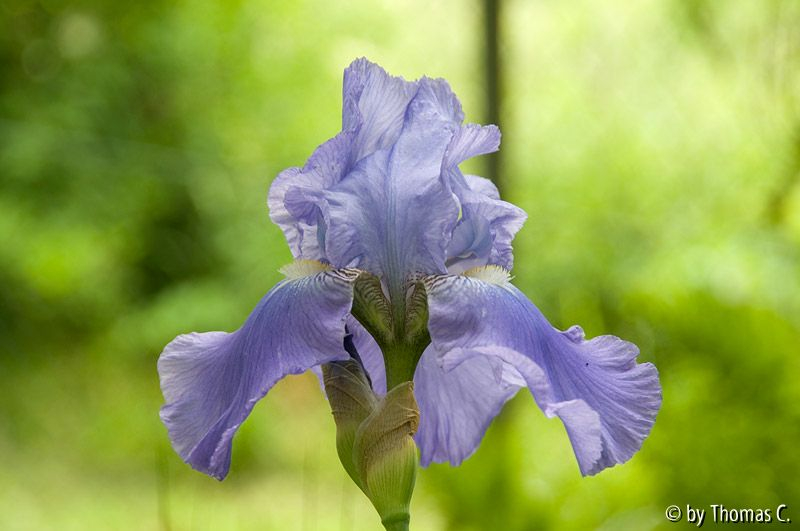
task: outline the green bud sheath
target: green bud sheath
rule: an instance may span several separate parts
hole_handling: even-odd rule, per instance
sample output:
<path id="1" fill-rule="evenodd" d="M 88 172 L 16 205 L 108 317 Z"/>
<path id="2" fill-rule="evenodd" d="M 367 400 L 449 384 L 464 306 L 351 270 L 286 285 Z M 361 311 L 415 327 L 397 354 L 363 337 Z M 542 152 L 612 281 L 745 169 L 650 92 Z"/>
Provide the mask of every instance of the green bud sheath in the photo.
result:
<path id="1" fill-rule="evenodd" d="M 407 530 L 410 519 L 409 506 L 415 482 L 418 459 L 418 452 L 413 437 L 419 427 L 419 410 L 413 392 L 413 382 L 404 382 L 391 390 L 379 403 L 376 408 L 363 422 L 357 431 L 353 448 L 353 458 L 362 482 L 362 488 L 377 510 L 387 531 Z"/>
<path id="2" fill-rule="evenodd" d="M 372 390 L 360 364 L 353 360 L 340 362 L 334 362 L 323 365 L 323 377 L 325 388 L 331 407 L 336 426 L 336 440 L 337 452 L 344 467 L 351 479 L 366 493 L 353 458 L 353 448 L 358 428 L 367 417 L 377 408 L 379 400 Z"/>

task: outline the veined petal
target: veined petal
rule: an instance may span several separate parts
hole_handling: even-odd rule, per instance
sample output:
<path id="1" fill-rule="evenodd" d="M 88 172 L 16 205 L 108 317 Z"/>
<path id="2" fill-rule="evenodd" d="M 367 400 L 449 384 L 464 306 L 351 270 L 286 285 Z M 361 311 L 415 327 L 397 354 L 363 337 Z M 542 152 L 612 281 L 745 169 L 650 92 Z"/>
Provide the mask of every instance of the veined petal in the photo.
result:
<path id="1" fill-rule="evenodd" d="M 470 175 L 463 175 L 457 165 L 471 157 L 496 151 L 499 147 L 501 135 L 499 129 L 495 125 L 483 126 L 475 124 L 468 124 L 459 128 L 448 147 L 443 164 L 443 172 L 452 184 L 452 189 L 460 201 L 461 215 L 453 232 L 453 236 L 447 248 L 447 269 L 450 274 L 459 274 L 471 268 L 488 265 L 497 265 L 509 270 L 513 267 L 513 253 L 511 242 L 527 218 L 523 210 L 510 203 L 501 200 L 496 186 L 487 179 Z"/>
<path id="2" fill-rule="evenodd" d="M 405 276 L 416 271 L 428 273 L 444 272 L 445 247 L 457 218 L 457 204 L 446 180 L 441 177 L 441 163 L 456 126 L 452 121 L 452 101 L 448 100 L 441 80 L 434 81 L 423 78 L 419 83 L 419 90 L 408 107 L 403 128 L 392 149 L 377 151 L 360 162 L 351 174 L 326 193 L 327 213 L 326 254 L 331 263 L 338 267 L 359 267 L 386 278 L 390 288 L 405 281 Z"/>
<path id="3" fill-rule="evenodd" d="M 432 462 L 448 462 L 455 467 L 474 453 L 494 417 L 499 413 L 503 406 L 525 382 L 502 370 L 501 361 L 491 357 L 481 356 L 471 357 L 446 372 L 439 364 L 439 355 L 432 344 L 426 350 L 421 357 L 414 376 L 415 392 L 420 410 L 420 426 L 415 438 L 420 449 L 422 466 L 427 466 Z"/>
<path id="4" fill-rule="evenodd" d="M 477 124 L 466 124 L 457 130 L 447 150 L 446 155 L 443 161 L 443 169 L 451 168 L 472 157 L 497 151 L 499 148 L 501 136 L 499 129 L 494 125 L 481 126 Z"/>
<path id="5" fill-rule="evenodd" d="M 356 135 L 351 131 L 344 131 L 318 147 L 306 163 L 303 168 L 290 168 L 280 173 L 271 184 L 268 196 L 268 205 L 271 220 L 282 229 L 295 259 L 325 260 L 323 239 L 325 227 L 319 225 L 322 218 L 320 200 L 323 191 L 341 180 L 351 168 L 354 162 L 353 148 Z"/>
<path id="6" fill-rule="evenodd" d="M 268 197 L 270 217 L 283 231 L 295 258 L 327 261 L 325 254 L 325 237 L 327 229 L 323 221 L 323 211 L 327 206 L 322 198 L 325 191 L 343 179 L 353 168 L 358 161 L 380 149 L 390 148 L 396 141 L 402 129 L 408 104 L 417 92 L 418 85 L 390 75 L 377 65 L 362 58 L 355 61 L 345 70 L 343 88 L 343 128 L 341 133 L 319 146 L 302 168 L 290 168 L 280 173 L 272 183 Z"/>
<path id="7" fill-rule="evenodd" d="M 525 381 L 545 414 L 562 418 L 583 475 L 592 475 L 610 466 L 627 461 L 641 446 L 651 429 L 661 403 L 661 389 L 655 367 L 651 363 L 636 364 L 638 349 L 632 344 L 613 336 L 602 336 L 586 341 L 579 326 L 562 332 L 552 327 L 538 309 L 502 275 L 500 268 L 488 268 L 482 273 L 486 281 L 466 276 L 435 277 L 427 282 L 429 310 L 429 329 L 433 345 L 440 353 L 444 369 L 454 369 L 467 360 L 484 357 L 493 357 L 502 361 L 504 370 L 516 370 Z"/>
<path id="8" fill-rule="evenodd" d="M 364 367 L 371 381 L 372 390 L 381 397 L 387 393 L 386 385 L 386 377 L 384 360 L 382 352 L 375 340 L 354 317 L 349 316 L 347 320 L 347 325 L 348 329 L 353 335 L 353 342 L 359 354 Z"/>
<path id="9" fill-rule="evenodd" d="M 343 131 L 318 148 L 303 168 L 289 168 L 274 180 L 268 199 L 271 219 L 282 228 L 295 257 L 325 261 L 337 267 L 359 267 L 380 276 L 392 292 L 399 292 L 407 276 L 414 274 L 457 273 L 473 267 L 491 264 L 512 267 L 511 240 L 525 219 L 524 212 L 499 198 L 484 181 L 462 175 L 457 165 L 471 157 L 497 150 L 501 136 L 496 126 L 462 125 L 464 116 L 459 101 L 445 80 L 425 78 L 412 82 L 387 74 L 381 67 L 362 58 L 353 62 L 345 71 L 343 87 Z"/>
<path id="10" fill-rule="evenodd" d="M 417 92 L 417 82 L 407 82 L 403 78 L 390 75 L 379 66 L 363 58 L 355 60 L 345 71 L 343 86 L 343 130 L 357 131 L 357 136 L 354 144 L 355 160 L 359 160 L 378 150 L 387 148 L 393 145 L 402 130 L 407 106 Z"/>
<path id="11" fill-rule="evenodd" d="M 352 284 L 358 273 L 350 270 L 328 270 L 297 278 L 290 278 L 280 283 L 262 299 L 240 329 L 232 333 L 214 332 L 180 335 L 166 346 L 158 362 L 161 387 L 165 400 L 160 416 L 167 428 L 174 448 L 184 460 L 194 468 L 221 480 L 227 475 L 230 463 L 232 438 L 255 404 L 285 375 L 301 373 L 321 363 L 349 358 L 343 347 L 346 319 L 352 303 L 353 291 Z M 304 271 L 309 268 L 299 267 L 294 271 Z"/>
<path id="12" fill-rule="evenodd" d="M 346 330 L 351 334 L 353 343 L 363 368 L 368 376 L 372 390 L 379 396 L 386 395 L 386 371 L 382 351 L 374 339 L 352 315 L 348 315 L 346 322 Z M 318 378 L 322 391 L 325 392 L 324 376 L 321 367 L 312 367 L 312 371 Z"/>
<path id="13" fill-rule="evenodd" d="M 486 179 L 472 175 L 462 176 L 457 168 L 449 171 L 455 183 L 454 190 L 460 201 L 462 215 L 453 232 L 453 237 L 447 248 L 447 261 L 448 273 L 459 274 L 471 268 L 488 265 L 497 265 L 509 271 L 513 265 L 513 253 L 511 242 L 524 223 L 527 217 L 523 210 L 510 203 L 500 200 L 496 187 Z"/>
<path id="14" fill-rule="evenodd" d="M 472 191 L 477 193 L 490 199 L 499 200 L 500 196 L 499 192 L 495 184 L 490 180 L 483 177 L 468 174 L 463 176 L 466 183 Z"/>

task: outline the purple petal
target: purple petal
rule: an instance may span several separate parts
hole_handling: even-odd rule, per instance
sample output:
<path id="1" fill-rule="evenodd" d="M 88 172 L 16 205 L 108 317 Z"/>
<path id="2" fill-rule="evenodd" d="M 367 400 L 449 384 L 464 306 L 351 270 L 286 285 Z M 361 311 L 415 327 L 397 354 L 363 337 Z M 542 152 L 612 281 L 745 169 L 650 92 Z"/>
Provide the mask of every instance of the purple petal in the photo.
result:
<path id="1" fill-rule="evenodd" d="M 343 88 L 343 130 L 357 131 L 357 136 L 354 144 L 355 160 L 359 160 L 376 151 L 390 147 L 395 143 L 403 127 L 406 108 L 417 91 L 417 83 L 404 81 L 401 77 L 391 76 L 379 66 L 363 58 L 355 61 L 345 70 Z"/>
<path id="2" fill-rule="evenodd" d="M 472 191 L 490 199 L 498 200 L 501 198 L 498 190 L 494 183 L 489 179 L 473 175 L 463 175 L 466 183 Z"/>
<path id="3" fill-rule="evenodd" d="M 336 136 L 318 147 L 303 168 L 290 168 L 280 173 L 272 183 L 268 197 L 270 217 L 283 231 L 295 258 L 327 261 L 324 243 L 326 228 L 322 222 L 324 205 L 321 194 L 345 177 L 359 160 L 379 149 L 391 147 L 397 139 L 403 126 L 407 106 L 417 91 L 417 85 L 389 75 L 378 66 L 363 58 L 353 62 L 345 72 L 343 90 L 343 131 Z"/>
<path id="4" fill-rule="evenodd" d="M 230 464 L 232 438 L 257 401 L 265 395 L 277 381 L 290 374 L 299 374 L 320 363 L 349 358 L 343 348 L 344 324 L 352 303 L 353 272 L 326 271 L 309 276 L 281 282 L 262 299 L 241 328 L 233 333 L 214 332 L 180 335 L 166 346 L 158 362 L 158 367 L 165 404 L 161 410 L 161 419 L 167 427 L 174 448 L 184 460 L 194 468 L 221 480 L 227 475 Z"/>
<path id="5" fill-rule="evenodd" d="M 311 260 L 324 260 L 324 246 L 320 244 L 320 233 L 325 228 L 318 225 L 321 220 L 320 202 L 322 191 L 340 181 L 350 170 L 354 162 L 353 155 L 354 133 L 345 131 L 321 145 L 316 149 L 303 168 L 290 168 L 280 173 L 272 183 L 268 196 L 268 204 L 271 220 L 282 229 L 294 257 Z"/>
<path id="6" fill-rule="evenodd" d="M 456 126 L 452 121 L 452 101 L 448 100 L 442 82 L 422 79 L 417 93 L 409 105 L 402 131 L 390 150 L 377 151 L 359 163 L 353 172 L 326 193 L 327 211 L 326 255 L 332 264 L 338 267 L 345 265 L 357 267 L 385 277 L 389 286 L 402 284 L 409 272 L 444 272 L 445 246 L 457 218 L 457 205 L 447 182 L 441 178 L 441 163 Z"/>
<path id="7" fill-rule="evenodd" d="M 457 169 L 450 172 L 454 182 L 460 183 L 453 187 L 461 203 L 462 216 L 453 232 L 453 236 L 447 247 L 447 265 L 449 274 L 458 274 L 475 267 L 490 265 L 497 265 L 509 271 L 513 265 L 513 252 L 511 243 L 515 235 L 522 226 L 527 216 L 523 210 L 510 203 L 500 200 L 496 187 L 486 179 L 474 176 L 461 176 Z"/>
<path id="8" fill-rule="evenodd" d="M 460 103 L 445 80 L 424 78 L 412 83 L 386 73 L 381 67 L 360 58 L 345 71 L 343 90 L 343 131 L 317 149 L 303 169 L 289 168 L 274 180 L 268 199 L 271 219 L 282 228 L 295 257 L 325 261 L 337 267 L 358 267 L 383 277 L 392 292 L 412 273 L 460 272 L 470 267 L 491 264 L 512 267 L 510 241 L 525 219 L 521 210 L 496 198 L 496 190 L 487 194 L 485 182 L 463 177 L 457 165 L 470 157 L 497 150 L 501 136 L 496 126 L 461 125 L 464 117 Z"/>
<path id="9" fill-rule="evenodd" d="M 432 344 L 422 355 L 414 376 L 415 394 L 420 410 L 420 426 L 415 438 L 420 449 L 422 466 L 427 466 L 432 462 L 448 462 L 455 467 L 475 452 L 489 425 L 505 404 L 525 382 L 514 378 L 508 378 L 508 371 L 503 371 L 499 360 L 483 356 L 469 358 L 447 372 L 439 364 L 438 355 Z"/>
<path id="10" fill-rule="evenodd" d="M 517 371 L 527 384 L 539 405 L 548 417 L 559 416 L 564 423 L 583 474 L 592 475 L 610 466 L 627 461 L 641 446 L 651 429 L 661 403 L 661 389 L 655 367 L 650 363 L 636 364 L 637 346 L 613 336 L 602 336 L 586 341 L 579 326 L 561 332 L 552 327 L 535 306 L 511 284 L 500 268 L 487 268 L 481 273 L 487 281 L 463 276 L 436 277 L 428 282 L 429 328 L 433 344 L 442 354 L 441 361 L 445 369 L 455 368 L 466 360 L 489 356 L 501 360 L 506 369 Z"/>
<path id="11" fill-rule="evenodd" d="M 347 328 L 353 337 L 353 342 L 361 360 L 364 369 L 369 377 L 373 392 L 381 396 L 386 395 L 386 379 L 385 366 L 382 352 L 374 339 L 355 318 L 350 315 L 346 320 Z M 320 366 L 312 367 L 311 371 L 317 376 L 322 391 L 325 393 L 324 375 Z"/>
<path id="12" fill-rule="evenodd" d="M 498 265 L 509 270 L 513 267 L 513 256 L 511 242 L 527 217 L 523 210 L 505 201 L 501 201 L 496 187 L 489 180 L 474 176 L 463 176 L 457 165 L 472 157 L 493 152 L 499 148 L 501 134 L 495 125 L 483 126 L 469 123 L 456 131 L 447 150 L 442 168 L 461 204 L 461 216 L 454 230 L 452 239 L 447 248 L 447 267 L 450 274 L 458 274 L 472 268 L 487 265 Z"/>
<path id="13" fill-rule="evenodd" d="M 499 149 L 501 135 L 499 130 L 496 125 L 481 126 L 477 124 L 468 124 L 459 128 L 456 132 L 447 150 L 443 163 L 443 169 L 447 169 L 453 167 L 470 158 L 477 156 L 494 152 Z"/>
<path id="14" fill-rule="evenodd" d="M 386 379 L 384 359 L 380 348 L 374 339 L 354 317 L 350 316 L 347 321 L 348 328 L 353 335 L 353 342 L 361 358 L 364 367 L 371 381 L 373 391 L 381 396 L 385 395 L 387 391 L 386 386 Z"/>

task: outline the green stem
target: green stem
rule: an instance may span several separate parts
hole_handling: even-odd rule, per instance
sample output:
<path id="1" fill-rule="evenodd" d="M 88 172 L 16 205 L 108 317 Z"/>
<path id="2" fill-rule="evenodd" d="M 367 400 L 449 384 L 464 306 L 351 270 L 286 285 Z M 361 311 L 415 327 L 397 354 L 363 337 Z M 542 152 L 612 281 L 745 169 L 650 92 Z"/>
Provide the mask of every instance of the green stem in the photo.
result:
<path id="1" fill-rule="evenodd" d="M 392 315 L 392 333 L 390 337 L 378 342 L 382 350 L 385 363 L 387 382 L 387 392 L 403 382 L 412 381 L 416 367 L 421 356 L 430 341 L 427 331 L 423 334 L 415 334 L 413 338 L 409 336 L 407 328 L 406 285 L 401 288 L 390 286 L 390 300 Z"/>
<path id="2" fill-rule="evenodd" d="M 387 531 L 408 531 L 409 529 L 410 518 L 408 514 L 401 515 L 394 515 L 387 518 L 383 519 L 382 523 Z"/>
<path id="3" fill-rule="evenodd" d="M 413 381 L 414 372 L 421 353 L 416 354 L 411 345 L 400 343 L 384 345 L 382 347 L 385 362 L 387 383 L 387 391 L 406 381 Z"/>

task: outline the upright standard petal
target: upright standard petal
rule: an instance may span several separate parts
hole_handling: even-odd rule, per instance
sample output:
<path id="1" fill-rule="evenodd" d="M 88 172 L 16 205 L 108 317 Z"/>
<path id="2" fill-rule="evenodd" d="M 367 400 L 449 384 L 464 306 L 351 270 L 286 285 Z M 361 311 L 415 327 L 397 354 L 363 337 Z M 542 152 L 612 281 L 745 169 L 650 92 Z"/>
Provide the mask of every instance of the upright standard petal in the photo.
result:
<path id="1" fill-rule="evenodd" d="M 452 120 L 457 102 L 444 81 L 421 79 L 417 93 L 408 106 L 403 129 L 391 149 L 377 151 L 359 163 L 354 171 L 325 194 L 328 207 L 326 213 L 326 254 L 331 263 L 338 267 L 359 267 L 386 279 L 390 292 L 404 283 L 408 274 L 416 272 L 434 273 L 445 271 L 445 247 L 457 218 L 458 207 L 447 182 L 441 175 L 442 160 L 457 126 Z"/>
<path id="2" fill-rule="evenodd" d="M 358 267 L 383 277 L 391 291 L 399 291 L 408 274 L 460 272 L 472 267 L 490 264 L 512 267 L 510 241 L 525 219 L 523 211 L 484 192 L 487 186 L 461 174 L 457 166 L 466 159 L 497 150 L 501 136 L 496 126 L 462 125 L 464 117 L 460 103 L 445 80 L 424 78 L 411 82 L 389 75 L 381 67 L 362 58 L 351 63 L 344 75 L 342 132 L 318 148 L 303 168 L 289 168 L 273 181 L 268 200 L 271 219 L 282 228 L 295 257 L 325 261 L 337 267 Z"/>
<path id="3" fill-rule="evenodd" d="M 458 129 L 454 135 L 446 152 L 443 162 L 443 169 L 456 167 L 462 162 L 468 159 L 476 156 L 495 152 L 499 149 L 501 136 L 499 129 L 496 125 L 481 126 L 477 124 L 466 124 Z"/>
<path id="4" fill-rule="evenodd" d="M 221 480 L 227 475 L 230 465 L 232 438 L 255 404 L 285 375 L 301 373 L 317 365 L 331 361 L 349 359 L 343 345 L 345 321 L 352 304 L 352 284 L 358 273 L 350 270 L 322 270 L 315 266 L 311 275 L 283 280 L 262 299 L 240 329 L 232 333 L 214 332 L 180 335 L 166 346 L 158 362 L 158 367 L 165 404 L 161 410 L 161 418 L 168 429 L 171 442 L 181 457 L 194 468 Z"/>
<path id="5" fill-rule="evenodd" d="M 651 429 L 661 403 L 661 389 L 655 367 L 651 363 L 636 364 L 638 349 L 632 344 L 613 336 L 602 336 L 585 341 L 581 328 L 573 327 L 563 333 L 553 328 L 537 308 L 509 282 L 507 273 L 500 268 L 488 267 L 474 273 L 483 279 L 451 275 L 428 279 L 429 329 L 433 345 L 441 354 L 440 361 L 446 370 L 455 370 L 464 362 L 475 358 L 490 357 L 501 361 L 504 371 L 515 371 L 527 384 L 539 405 L 548 417 L 557 416 L 563 421 L 583 475 L 592 475 L 610 466 L 627 461 L 641 446 Z"/>
<path id="6" fill-rule="evenodd" d="M 282 229 L 295 259 L 324 260 L 324 226 L 321 222 L 320 202 L 322 191 L 340 181 L 351 169 L 354 162 L 353 150 L 355 133 L 351 131 L 344 131 L 318 147 L 302 168 L 295 167 L 286 169 L 277 176 L 270 187 L 267 201 L 271 220 Z"/>
<path id="7" fill-rule="evenodd" d="M 378 150 L 389 148 L 395 143 L 404 125 L 404 118 L 408 105 L 417 92 L 417 82 L 406 82 L 403 78 L 390 75 L 378 65 L 363 58 L 354 61 L 344 72 L 343 91 L 342 127 L 344 131 L 354 131 L 356 135 L 354 142 L 354 150 L 355 160 L 359 160 Z"/>
<path id="8" fill-rule="evenodd" d="M 414 376 L 415 392 L 420 410 L 420 426 L 415 438 L 420 450 L 422 467 L 434 462 L 448 462 L 455 467 L 474 453 L 494 417 L 499 413 L 503 406 L 526 383 L 502 368 L 502 362 L 492 357 L 481 356 L 471 357 L 446 372 L 439 364 L 439 354 L 431 344 L 421 357 Z"/>
<path id="9" fill-rule="evenodd" d="M 343 129 L 338 135 L 319 146 L 302 168 L 295 167 L 282 171 L 272 183 L 268 197 L 270 217 L 283 231 L 295 258 L 327 261 L 324 250 L 326 227 L 321 215 L 326 206 L 322 197 L 323 192 L 336 184 L 352 171 L 356 163 L 378 150 L 389 148 L 395 143 L 402 129 L 407 106 L 417 91 L 417 84 L 387 74 L 381 67 L 362 58 L 355 61 L 345 70 L 343 89 Z"/>
<path id="10" fill-rule="evenodd" d="M 450 168 L 449 173 L 454 184 L 454 190 L 461 204 L 461 217 L 453 232 L 453 237 L 447 248 L 447 271 L 452 274 L 459 274 L 473 268 L 488 265 L 496 265 L 509 270 L 513 267 L 513 252 L 511 243 L 515 235 L 523 225 L 527 217 L 524 211 L 518 207 L 499 198 L 499 194 L 493 183 L 487 179 L 470 175 L 463 176 L 457 168 Z"/>
<path id="11" fill-rule="evenodd" d="M 481 126 L 476 124 L 467 124 L 460 127 L 453 136 L 443 161 L 442 169 L 460 203 L 460 216 L 447 249 L 447 268 L 449 273 L 458 274 L 475 267 L 490 265 L 497 265 L 510 270 L 514 264 L 511 242 L 516 233 L 522 226 L 527 217 L 523 210 L 510 203 L 501 200 L 496 187 L 487 179 L 470 175 L 463 175 L 458 167 L 460 163 L 472 157 L 494 152 L 499 148 L 501 135 L 496 125 Z"/>

